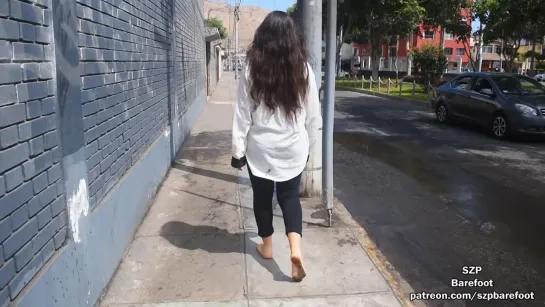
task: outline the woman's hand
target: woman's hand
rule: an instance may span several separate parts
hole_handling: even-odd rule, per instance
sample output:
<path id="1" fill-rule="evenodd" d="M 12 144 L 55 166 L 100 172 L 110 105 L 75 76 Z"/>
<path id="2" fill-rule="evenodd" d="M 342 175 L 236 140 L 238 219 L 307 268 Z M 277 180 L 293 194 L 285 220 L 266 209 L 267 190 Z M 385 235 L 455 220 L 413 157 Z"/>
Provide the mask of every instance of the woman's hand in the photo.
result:
<path id="1" fill-rule="evenodd" d="M 242 169 L 246 164 L 247 162 L 245 157 L 242 157 L 239 159 L 232 157 L 231 164 L 232 167 L 237 169 L 241 171 L 242 171 Z"/>

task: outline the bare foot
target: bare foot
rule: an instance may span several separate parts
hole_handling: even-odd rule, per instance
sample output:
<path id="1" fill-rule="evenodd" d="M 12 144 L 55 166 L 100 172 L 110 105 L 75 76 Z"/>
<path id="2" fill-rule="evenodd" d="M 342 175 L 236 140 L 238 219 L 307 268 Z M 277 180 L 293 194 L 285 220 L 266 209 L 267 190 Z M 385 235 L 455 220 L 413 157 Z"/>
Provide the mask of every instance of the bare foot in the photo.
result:
<path id="1" fill-rule="evenodd" d="M 260 255 L 265 259 L 271 259 L 273 258 L 272 247 L 267 247 L 263 244 L 257 244 L 256 248 Z"/>
<path id="2" fill-rule="evenodd" d="M 297 282 L 301 282 L 306 276 L 306 273 L 300 256 L 294 255 L 292 255 L 290 259 L 291 259 L 292 267 L 292 277 L 293 281 Z"/>

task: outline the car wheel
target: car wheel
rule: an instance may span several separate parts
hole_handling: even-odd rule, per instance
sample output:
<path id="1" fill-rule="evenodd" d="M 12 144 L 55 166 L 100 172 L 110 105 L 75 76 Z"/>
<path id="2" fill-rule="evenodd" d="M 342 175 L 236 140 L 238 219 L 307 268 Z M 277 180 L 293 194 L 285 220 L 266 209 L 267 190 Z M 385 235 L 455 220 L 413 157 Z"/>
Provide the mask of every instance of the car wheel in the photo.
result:
<path id="1" fill-rule="evenodd" d="M 437 107 L 436 108 L 436 117 L 440 124 L 441 123 L 445 123 L 448 121 L 449 113 L 447 108 L 445 104 L 443 103 L 438 103 Z"/>
<path id="2" fill-rule="evenodd" d="M 505 115 L 501 114 L 496 114 L 493 118 L 491 126 L 493 136 L 498 139 L 507 139 L 509 135 L 509 124 L 507 119 Z"/>

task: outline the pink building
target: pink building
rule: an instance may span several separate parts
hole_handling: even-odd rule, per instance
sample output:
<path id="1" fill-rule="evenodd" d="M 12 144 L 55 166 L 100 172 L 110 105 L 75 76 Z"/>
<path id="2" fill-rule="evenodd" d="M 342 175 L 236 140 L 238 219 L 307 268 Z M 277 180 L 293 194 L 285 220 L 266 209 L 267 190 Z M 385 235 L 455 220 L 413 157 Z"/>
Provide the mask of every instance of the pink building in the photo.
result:
<path id="1" fill-rule="evenodd" d="M 412 34 L 412 39 L 409 45 L 409 50 L 407 47 L 407 39 L 401 39 L 398 44 L 399 48 L 397 67 L 399 71 L 407 71 L 407 57 L 411 49 L 422 47 L 427 44 L 432 44 L 439 45 L 441 41 L 441 36 L 443 32 L 441 27 L 433 28 L 427 27 L 423 24 Z M 448 62 L 448 72 L 458 72 L 469 66 L 470 59 L 462 41 L 458 42 L 456 37 L 449 33 L 444 33 L 444 49 Z M 396 70 L 394 58 L 396 54 L 396 43 L 392 45 L 383 44 L 382 51 L 380 70 Z M 371 53 L 369 44 L 354 44 L 354 48 L 358 53 L 361 58 L 362 64 L 362 69 L 370 69 Z M 462 12 L 468 25 L 471 25 L 471 14 L 463 8 Z"/>

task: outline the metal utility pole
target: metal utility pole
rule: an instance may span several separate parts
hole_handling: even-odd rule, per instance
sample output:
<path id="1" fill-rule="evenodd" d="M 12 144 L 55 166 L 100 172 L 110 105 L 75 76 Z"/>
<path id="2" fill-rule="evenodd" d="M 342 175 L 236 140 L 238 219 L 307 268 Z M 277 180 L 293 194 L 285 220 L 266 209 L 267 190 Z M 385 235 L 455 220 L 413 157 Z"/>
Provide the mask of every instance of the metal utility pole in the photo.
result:
<path id="1" fill-rule="evenodd" d="M 229 19 L 229 25 L 228 30 L 229 28 L 228 43 L 228 70 L 231 71 L 232 69 L 232 63 L 231 48 L 232 32 L 230 31 L 231 29 L 231 12 L 232 8 L 231 8 L 230 4 L 227 3 L 227 4 L 229 8 L 229 15 L 228 13 Z"/>
<path id="2" fill-rule="evenodd" d="M 480 72 L 482 71 L 483 53 L 483 28 L 482 23 L 480 23 L 479 28 L 479 41 L 478 60 L 478 69 L 477 67 L 478 72 Z"/>
<path id="3" fill-rule="evenodd" d="M 230 54 L 231 48 L 231 38 L 230 36 L 226 39 L 228 40 L 227 43 L 228 47 L 227 48 L 227 58 L 228 56 L 227 62 L 227 66 L 229 71 L 231 71 L 231 52 Z"/>
<path id="4" fill-rule="evenodd" d="M 239 59 L 238 55 L 239 43 L 239 29 L 238 31 L 239 14 L 240 4 L 241 0 L 236 0 L 236 2 L 234 11 L 234 15 L 235 21 L 234 19 L 235 35 L 235 79 L 239 79 L 238 70 L 238 65 Z"/>
<path id="5" fill-rule="evenodd" d="M 503 70 L 503 53 L 504 45 L 503 32 L 502 30 L 502 35 L 500 51 L 500 72 L 504 71 Z"/>
<path id="6" fill-rule="evenodd" d="M 532 41 L 532 50 L 530 68 L 530 72 L 529 76 L 532 77 L 535 75 L 535 65 L 536 43 L 537 37 L 536 30 L 534 30 Z"/>
<path id="7" fill-rule="evenodd" d="M 322 199 L 325 207 L 328 211 L 329 215 L 329 225 L 331 226 L 333 203 L 333 143 L 334 121 L 335 85 L 336 30 L 337 22 L 337 0 L 329 0 L 327 8 L 326 46 L 325 84 L 324 107 L 323 117 L 324 121 L 323 128 L 323 163 L 324 167 L 323 174 L 323 195 Z"/>
<path id="8" fill-rule="evenodd" d="M 409 75 L 410 76 L 412 72 L 411 70 L 412 66 L 412 56 L 410 52 L 407 55 L 407 75 Z M 413 36 L 413 31 L 410 31 L 408 38 L 406 42 L 406 50 L 410 51 L 412 46 Z"/>
<path id="9" fill-rule="evenodd" d="M 446 31 L 445 27 L 442 24 L 441 27 L 441 31 L 442 31 L 441 35 L 442 35 L 441 41 L 442 47 L 441 45 L 441 50 L 443 53 L 444 55 L 445 49 Z M 448 64 L 446 69 L 445 67 L 444 73 L 448 73 Z"/>
<path id="10" fill-rule="evenodd" d="M 338 40 L 337 44 L 338 44 L 337 48 L 338 52 L 336 66 L 336 70 L 337 76 L 340 76 L 341 69 L 342 55 L 342 48 L 344 40 L 343 39 L 343 26 L 341 26 L 339 35 L 338 36 Z M 363 69 L 363 67 L 360 68 Z"/>
<path id="11" fill-rule="evenodd" d="M 299 22 L 304 34 L 311 65 L 316 79 L 316 85 L 319 90 L 322 85 L 322 32 L 322 0 L 298 0 L 297 5 L 299 13 Z M 310 149 L 309 160 L 302 176 L 300 188 L 300 195 L 303 197 L 318 197 L 322 195 L 322 140 L 318 138 L 313 148 Z"/>

